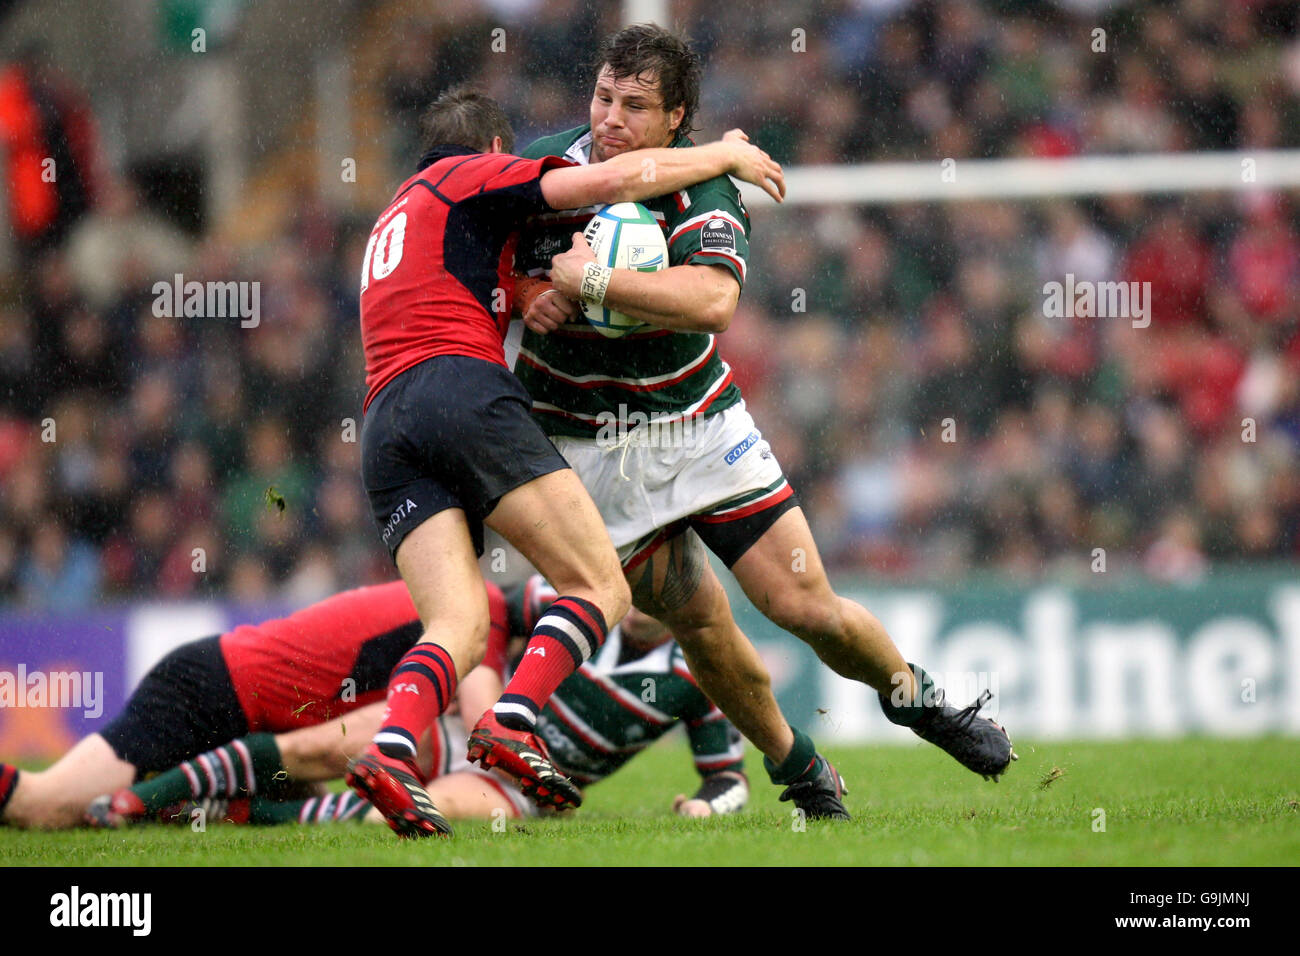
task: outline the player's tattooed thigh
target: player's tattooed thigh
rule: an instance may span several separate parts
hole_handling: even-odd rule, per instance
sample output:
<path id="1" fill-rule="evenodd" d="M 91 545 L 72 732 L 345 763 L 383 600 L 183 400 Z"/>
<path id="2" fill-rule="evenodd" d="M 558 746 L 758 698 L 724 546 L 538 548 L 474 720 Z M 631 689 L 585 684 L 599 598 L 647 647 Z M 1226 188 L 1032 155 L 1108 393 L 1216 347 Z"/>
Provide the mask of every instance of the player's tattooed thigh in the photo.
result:
<path id="1" fill-rule="evenodd" d="M 646 560 L 642 567 L 642 574 L 631 586 L 633 602 L 638 609 L 654 617 L 660 618 L 679 609 L 689 602 L 699 588 L 707 559 L 703 543 L 693 531 L 688 530 L 668 541 Z"/>

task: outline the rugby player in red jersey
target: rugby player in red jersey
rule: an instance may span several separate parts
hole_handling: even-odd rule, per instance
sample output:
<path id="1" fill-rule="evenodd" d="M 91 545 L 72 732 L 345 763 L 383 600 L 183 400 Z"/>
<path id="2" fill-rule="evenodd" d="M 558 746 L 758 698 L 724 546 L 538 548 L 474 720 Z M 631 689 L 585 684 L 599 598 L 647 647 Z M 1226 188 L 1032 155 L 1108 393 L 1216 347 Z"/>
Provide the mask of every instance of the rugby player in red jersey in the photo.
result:
<path id="1" fill-rule="evenodd" d="M 102 811 L 136 817 L 187 796 L 232 796 L 273 793 L 279 780 L 306 782 L 338 778 L 366 739 L 354 733 L 351 742 L 335 719 L 382 701 L 393 663 L 424 631 L 405 585 L 399 581 L 342 592 L 281 619 L 237 627 L 224 634 L 189 642 L 169 653 L 144 676 L 119 715 L 101 732 L 85 737 L 49 769 L 33 773 L 0 763 L 0 822 L 21 827 L 55 828 L 79 825 L 91 799 L 125 789 L 147 774 L 166 771 L 185 761 L 194 787 L 179 794 L 143 791 L 143 801 L 126 801 Z M 498 587 L 480 584 L 489 610 L 490 634 L 482 666 L 462 683 L 458 694 L 463 711 L 476 715 L 490 706 L 500 685 L 509 626 L 505 597 Z"/>
<path id="2" fill-rule="evenodd" d="M 527 160 L 509 154 L 514 136 L 501 107 L 483 94 L 460 89 L 440 96 L 425 116 L 425 155 L 376 222 L 364 255 L 360 302 L 367 380 L 362 437 L 363 479 L 380 532 L 409 590 L 425 629 L 420 642 L 399 661 L 391 676 L 384 724 L 346 777 L 350 786 L 377 806 L 395 832 L 404 836 L 450 835 L 451 828 L 421 785 L 414 761 L 417 739 L 449 705 L 457 683 L 482 657 L 489 619 L 476 558 L 481 552 L 484 523 L 510 541 L 561 594 L 539 622 L 507 691 L 470 734 L 469 758 L 513 776 L 531 798 L 560 807 L 579 805 L 581 793 L 553 767 L 533 729 L 538 712 L 558 685 L 601 646 L 609 622 L 623 618 L 631 597 L 608 534 L 586 490 L 530 415 L 531 399 L 507 366 L 502 343 L 512 309 L 514 249 L 525 221 L 532 214 L 593 204 L 645 199 L 728 173 L 759 185 L 779 201 L 785 189 L 780 167 L 736 130 L 702 148 L 648 150 L 594 166 L 575 166 L 555 156 Z M 609 281 L 595 269 L 592 282 Z"/>

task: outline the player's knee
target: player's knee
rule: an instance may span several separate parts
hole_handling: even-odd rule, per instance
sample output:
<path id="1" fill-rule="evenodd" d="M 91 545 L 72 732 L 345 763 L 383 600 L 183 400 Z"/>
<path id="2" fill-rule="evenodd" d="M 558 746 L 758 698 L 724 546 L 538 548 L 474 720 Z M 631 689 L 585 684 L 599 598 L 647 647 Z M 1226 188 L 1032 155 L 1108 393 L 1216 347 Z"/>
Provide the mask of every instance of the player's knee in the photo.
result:
<path id="1" fill-rule="evenodd" d="M 825 647 L 829 652 L 846 640 L 844 620 L 837 600 L 831 595 L 829 599 L 809 591 L 793 590 L 772 596 L 767 615 L 777 625 L 794 634 L 817 650 Z"/>
<path id="2" fill-rule="evenodd" d="M 275 740 L 283 766 L 292 773 L 297 774 L 312 768 L 328 767 L 332 769 L 341 765 L 346 770 L 347 759 L 339 753 L 338 741 L 331 739 L 327 740 L 318 727 L 305 731 L 298 731 L 276 735 Z"/>
<path id="3" fill-rule="evenodd" d="M 626 615 L 631 606 L 632 597 L 630 588 L 621 572 L 609 585 L 609 590 L 605 600 L 609 603 L 602 607 L 605 613 L 607 626 L 611 628 Z"/>
<path id="4" fill-rule="evenodd" d="M 605 563 L 589 582 L 589 586 L 594 595 L 593 603 L 600 607 L 606 618 L 607 625 L 611 628 L 622 619 L 631 606 L 632 597 L 630 588 L 616 559 L 611 558 L 609 562 Z"/>

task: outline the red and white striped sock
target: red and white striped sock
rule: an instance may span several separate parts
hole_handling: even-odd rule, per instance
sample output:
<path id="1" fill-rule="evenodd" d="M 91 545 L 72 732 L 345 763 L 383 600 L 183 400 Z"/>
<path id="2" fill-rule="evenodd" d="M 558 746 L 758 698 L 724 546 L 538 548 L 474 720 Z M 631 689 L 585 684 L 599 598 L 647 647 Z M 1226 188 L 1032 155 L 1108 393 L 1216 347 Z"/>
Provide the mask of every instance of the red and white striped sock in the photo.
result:
<path id="1" fill-rule="evenodd" d="M 572 596 L 561 596 L 550 605 L 538 620 L 520 664 L 493 711 L 503 725 L 519 730 L 529 730 L 534 726 L 538 714 L 559 685 L 598 650 L 605 640 L 607 629 L 602 612 L 591 602 Z"/>

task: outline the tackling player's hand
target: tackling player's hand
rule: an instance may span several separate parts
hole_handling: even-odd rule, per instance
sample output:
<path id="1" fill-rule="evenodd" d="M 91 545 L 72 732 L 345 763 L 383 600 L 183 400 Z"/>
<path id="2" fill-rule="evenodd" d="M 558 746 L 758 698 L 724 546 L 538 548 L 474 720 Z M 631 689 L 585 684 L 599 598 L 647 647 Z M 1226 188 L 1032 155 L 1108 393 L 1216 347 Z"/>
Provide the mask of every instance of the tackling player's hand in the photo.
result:
<path id="1" fill-rule="evenodd" d="M 785 197 L 786 187 L 782 167 L 772 159 L 765 151 L 750 143 L 747 135 L 741 129 L 733 129 L 724 134 L 722 141 L 733 150 L 733 162 L 731 173 L 737 177 L 760 187 L 779 203 Z"/>
<path id="2" fill-rule="evenodd" d="M 595 261 L 595 256 L 585 239 L 582 233 L 574 233 L 572 238 L 573 244 L 571 249 L 554 257 L 551 263 L 551 281 L 554 288 L 569 300 L 576 302 L 579 298 L 579 291 L 583 276 L 583 268 L 586 263 Z"/>
<path id="3" fill-rule="evenodd" d="M 674 813 L 689 817 L 704 817 L 711 816 L 713 812 L 711 807 L 706 801 L 695 798 L 688 798 L 684 795 L 680 794 L 675 797 L 673 804 Z"/>
<path id="4" fill-rule="evenodd" d="M 519 306 L 522 320 L 527 328 L 540 334 L 548 334 L 578 316 L 578 305 L 555 289 L 551 283 L 540 279 L 529 279 L 520 283 L 516 293 L 516 300 Z"/>

